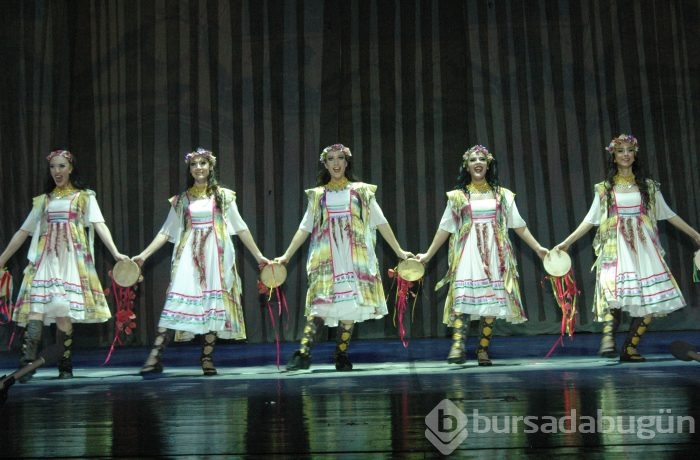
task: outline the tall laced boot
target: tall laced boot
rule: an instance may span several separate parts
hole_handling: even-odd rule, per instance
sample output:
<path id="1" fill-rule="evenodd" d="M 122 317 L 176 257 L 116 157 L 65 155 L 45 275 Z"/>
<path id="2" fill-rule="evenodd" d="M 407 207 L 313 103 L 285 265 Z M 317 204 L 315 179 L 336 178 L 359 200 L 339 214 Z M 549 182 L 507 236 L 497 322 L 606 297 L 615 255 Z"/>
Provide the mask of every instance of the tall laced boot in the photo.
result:
<path id="1" fill-rule="evenodd" d="M 161 359 L 163 351 L 174 336 L 174 329 L 158 328 L 156 337 L 154 341 L 154 344 L 146 361 L 140 370 L 140 374 L 143 376 L 162 373 L 163 369 Z"/>
<path id="2" fill-rule="evenodd" d="M 491 366 L 492 362 L 489 357 L 488 350 L 493 330 L 493 323 L 495 319 L 494 317 L 482 317 L 480 319 L 480 334 L 479 345 L 476 353 L 477 355 L 477 361 L 479 366 Z"/>
<path id="3" fill-rule="evenodd" d="M 620 362 L 644 362 L 645 358 L 638 353 L 637 347 L 643 334 L 645 333 L 647 328 L 651 321 L 651 315 L 633 318 L 630 329 L 622 349 L 620 357 Z"/>
<path id="4" fill-rule="evenodd" d="M 36 359 L 39 345 L 40 343 L 44 325 L 42 320 L 29 320 L 24 332 L 23 342 L 21 348 L 19 363 L 21 368 L 32 362 Z M 32 371 L 19 378 L 20 383 L 27 383 L 34 375 L 35 371 Z"/>
<path id="5" fill-rule="evenodd" d="M 469 324 L 466 314 L 457 314 L 453 322 L 452 344 L 446 361 L 450 364 L 462 364 L 466 362 L 466 352 L 465 343 L 468 331 Z"/>
<path id="6" fill-rule="evenodd" d="M 299 350 L 296 351 L 286 366 L 286 371 L 292 371 L 309 368 L 311 363 L 311 350 L 316 340 L 316 335 L 319 328 L 323 326 L 323 319 L 316 317 L 312 317 L 307 320 L 304 329 Z"/>
<path id="7" fill-rule="evenodd" d="M 615 335 L 619 327 L 622 313 L 620 309 L 612 309 L 605 313 L 604 318 L 604 323 L 602 335 L 599 352 L 599 355 L 606 358 L 615 358 L 619 355 L 616 350 Z"/>
<path id="8" fill-rule="evenodd" d="M 335 367 L 337 371 L 348 371 L 352 370 L 353 366 L 348 357 L 347 351 L 352 335 L 354 327 L 354 323 L 347 323 L 341 322 L 338 327 L 336 345 L 334 356 Z"/>
<path id="9" fill-rule="evenodd" d="M 214 365 L 212 356 L 216 342 L 217 337 L 217 333 L 212 331 L 202 336 L 202 353 L 200 359 L 202 369 L 204 376 L 210 376 L 217 375 L 217 371 Z"/>
<path id="10" fill-rule="evenodd" d="M 56 337 L 56 342 L 63 345 L 63 353 L 58 363 L 59 379 L 72 379 L 73 377 L 72 353 L 73 339 L 73 328 L 68 332 L 64 332 L 57 328 Z"/>

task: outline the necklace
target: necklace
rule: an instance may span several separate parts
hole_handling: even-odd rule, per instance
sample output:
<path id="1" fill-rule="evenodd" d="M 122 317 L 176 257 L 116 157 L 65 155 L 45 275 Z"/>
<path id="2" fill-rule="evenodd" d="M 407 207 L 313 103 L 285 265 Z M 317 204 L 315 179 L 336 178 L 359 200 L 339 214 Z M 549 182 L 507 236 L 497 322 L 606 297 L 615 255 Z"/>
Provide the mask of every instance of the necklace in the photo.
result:
<path id="1" fill-rule="evenodd" d="M 347 178 L 348 177 L 344 177 L 338 180 L 332 180 L 325 184 L 324 188 L 328 191 L 339 191 L 345 189 L 350 182 Z"/>
<path id="2" fill-rule="evenodd" d="M 617 174 L 613 177 L 614 181 L 614 185 L 626 188 L 630 188 L 636 185 L 635 177 L 633 174 L 624 176 Z"/>
<path id="3" fill-rule="evenodd" d="M 71 185 L 73 184 L 69 184 L 69 185 L 61 187 L 55 187 L 51 193 L 55 198 L 59 199 L 73 194 L 78 190 Z"/>
<path id="4" fill-rule="evenodd" d="M 200 199 L 208 197 L 207 188 L 207 184 L 201 185 L 196 184 L 191 187 L 188 190 L 189 195 L 195 199 Z"/>
<path id="5" fill-rule="evenodd" d="M 487 194 L 492 192 L 492 187 L 486 181 L 481 183 L 470 183 L 467 185 L 467 189 L 470 194 Z"/>

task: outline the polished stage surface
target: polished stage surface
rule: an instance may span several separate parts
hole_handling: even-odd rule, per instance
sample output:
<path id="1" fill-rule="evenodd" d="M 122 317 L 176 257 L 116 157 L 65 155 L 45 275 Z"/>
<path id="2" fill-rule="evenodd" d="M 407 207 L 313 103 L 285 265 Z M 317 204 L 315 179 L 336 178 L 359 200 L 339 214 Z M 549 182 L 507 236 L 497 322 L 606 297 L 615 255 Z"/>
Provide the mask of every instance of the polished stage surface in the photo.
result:
<path id="1" fill-rule="evenodd" d="M 58 381 L 55 366 L 41 368 L 29 383 L 12 385 L 0 413 L 0 456 L 15 458 L 407 458 L 464 457 L 487 458 L 535 458 L 568 456 L 578 458 L 679 458 L 695 454 L 700 444 L 695 421 L 700 422 L 700 362 L 675 360 L 667 351 L 669 342 L 680 339 L 700 346 L 700 333 L 648 333 L 644 337 L 641 350 L 648 359 L 645 363 L 628 364 L 596 357 L 599 335 L 579 333 L 544 360 L 556 336 L 494 337 L 492 348 L 493 367 L 478 367 L 473 358 L 464 365 L 447 365 L 444 360 L 449 347 L 448 339 L 412 340 L 406 349 L 397 341 L 355 340 L 350 349 L 355 370 L 337 373 L 331 362 L 333 343 L 321 343 L 314 351 L 314 363 L 308 371 L 284 372 L 284 363 L 296 346 L 288 342 L 282 345 L 282 365 L 277 369 L 275 344 L 219 344 L 214 356 L 220 375 L 204 378 L 198 365 L 199 347 L 191 344 L 171 346 L 164 355 L 165 370 L 160 378 L 144 380 L 136 373 L 149 350 L 142 348 L 118 348 L 107 366 L 101 366 L 107 351 L 79 349 L 74 351 L 75 379 Z M 0 375 L 14 372 L 16 353 L 0 353 Z M 471 356 L 476 338 L 471 337 L 468 344 Z"/>

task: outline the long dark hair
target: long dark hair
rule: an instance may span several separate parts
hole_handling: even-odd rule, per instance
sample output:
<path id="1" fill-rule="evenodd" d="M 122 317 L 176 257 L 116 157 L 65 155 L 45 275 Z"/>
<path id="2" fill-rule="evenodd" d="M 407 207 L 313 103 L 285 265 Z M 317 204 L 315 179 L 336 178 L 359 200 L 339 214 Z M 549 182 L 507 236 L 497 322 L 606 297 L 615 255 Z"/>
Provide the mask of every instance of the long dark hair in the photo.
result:
<path id="1" fill-rule="evenodd" d="M 359 179 L 354 174 L 352 170 L 353 158 L 349 148 L 344 146 L 341 144 L 334 144 L 323 149 L 321 155 L 323 159 L 319 161 L 317 173 L 317 186 L 322 186 L 328 183 L 331 179 L 330 173 L 325 166 L 325 157 L 324 153 L 331 151 L 341 151 L 345 152 L 345 158 L 347 165 L 345 171 L 345 177 L 352 182 L 357 182 Z"/>
<path id="2" fill-rule="evenodd" d="M 63 155 L 62 155 L 71 165 L 73 169 L 70 175 L 70 182 L 74 188 L 81 190 L 85 190 L 87 187 L 82 178 L 79 170 L 75 156 L 67 150 L 63 149 L 56 149 L 51 152 L 52 156 L 56 152 L 67 152 L 70 157 L 70 159 Z M 47 166 L 45 182 L 44 193 L 48 195 L 57 187 L 50 170 L 50 160 L 47 160 Z"/>
<path id="3" fill-rule="evenodd" d="M 615 162 L 615 153 L 613 147 L 617 139 L 621 139 L 626 136 L 630 139 L 634 139 L 634 143 L 625 139 L 625 142 L 631 143 L 636 147 L 636 140 L 630 135 L 626 135 L 622 134 L 617 138 L 613 140 L 608 148 L 607 170 L 604 184 L 606 191 L 606 202 L 609 209 L 612 205 L 613 199 L 612 192 L 615 184 L 614 177 L 618 172 L 617 164 Z M 639 190 L 644 208 L 649 212 L 650 202 L 650 198 L 648 182 L 649 178 L 640 160 L 638 147 L 635 153 L 635 160 L 632 164 L 632 171 L 635 177 L 635 182 Z"/>
<path id="4" fill-rule="evenodd" d="M 467 186 L 471 183 L 472 179 L 468 169 L 467 160 L 470 155 L 476 151 L 481 151 L 482 149 L 489 153 L 486 149 L 481 146 L 474 146 L 467 150 L 460 159 L 460 167 L 457 179 L 457 183 L 456 188 L 464 190 L 468 195 L 469 193 Z M 485 178 L 486 182 L 492 187 L 495 193 L 497 193 L 500 186 L 498 178 L 498 164 L 496 158 L 491 154 L 492 159 L 488 163 L 488 167 Z"/>

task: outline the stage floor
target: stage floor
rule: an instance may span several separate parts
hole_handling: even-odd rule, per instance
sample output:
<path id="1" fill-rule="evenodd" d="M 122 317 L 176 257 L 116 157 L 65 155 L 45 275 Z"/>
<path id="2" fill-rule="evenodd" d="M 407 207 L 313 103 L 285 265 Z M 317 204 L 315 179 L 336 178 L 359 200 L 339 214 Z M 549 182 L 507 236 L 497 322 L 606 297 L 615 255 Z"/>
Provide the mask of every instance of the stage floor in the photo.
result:
<path id="1" fill-rule="evenodd" d="M 355 370 L 337 373 L 331 362 L 333 343 L 321 343 L 314 351 L 314 365 L 307 371 L 284 372 L 284 363 L 296 345 L 282 344 L 282 365 L 277 369 L 275 344 L 219 344 L 214 356 L 220 375 L 204 378 L 198 365 L 199 348 L 188 344 L 169 347 L 164 358 L 166 368 L 161 378 L 144 380 L 137 372 L 148 351 L 144 348 L 119 348 L 107 366 L 101 366 L 107 350 L 75 350 L 75 379 L 58 381 L 55 366 L 40 369 L 30 383 L 13 385 L 0 412 L 1 456 L 16 458 L 141 458 L 156 457 L 177 458 L 288 457 L 299 458 L 432 458 L 447 454 L 490 458 L 571 456 L 597 458 L 632 458 L 643 455 L 669 459 L 683 452 L 694 454 L 700 447 L 695 421 L 700 421 L 700 363 L 677 361 L 665 350 L 674 339 L 698 344 L 698 333 L 646 333 L 641 349 L 649 361 L 631 364 L 595 357 L 599 336 L 581 333 L 547 359 L 543 359 L 556 337 L 495 337 L 492 345 L 492 367 L 478 367 L 473 359 L 461 366 L 444 363 L 449 344 L 447 339 L 413 340 L 406 349 L 398 341 L 356 340 L 350 350 Z M 0 375 L 14 371 L 16 353 L 0 353 Z"/>

